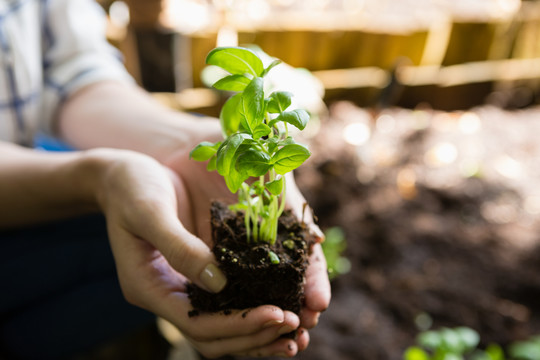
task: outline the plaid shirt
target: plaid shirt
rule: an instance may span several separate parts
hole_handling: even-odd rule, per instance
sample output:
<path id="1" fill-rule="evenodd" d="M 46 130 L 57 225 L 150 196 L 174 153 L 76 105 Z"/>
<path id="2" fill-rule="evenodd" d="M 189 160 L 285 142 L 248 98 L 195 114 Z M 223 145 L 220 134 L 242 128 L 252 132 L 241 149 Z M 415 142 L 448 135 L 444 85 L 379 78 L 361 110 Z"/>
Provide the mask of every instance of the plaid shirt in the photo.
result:
<path id="1" fill-rule="evenodd" d="M 54 119 L 59 106 L 66 97 L 85 86 L 98 81 L 105 80 L 133 81 L 122 65 L 118 52 L 105 39 L 105 18 L 102 8 L 93 0 L 0 0 L 0 140 L 14 142 L 24 145 L 31 145 L 36 132 L 53 133 Z"/>

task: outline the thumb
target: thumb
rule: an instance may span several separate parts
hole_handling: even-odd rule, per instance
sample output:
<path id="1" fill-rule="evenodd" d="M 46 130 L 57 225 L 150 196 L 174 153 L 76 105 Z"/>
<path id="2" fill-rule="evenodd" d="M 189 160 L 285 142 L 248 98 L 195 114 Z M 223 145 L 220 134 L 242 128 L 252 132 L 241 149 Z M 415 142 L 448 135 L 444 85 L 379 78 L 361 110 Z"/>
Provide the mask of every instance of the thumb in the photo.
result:
<path id="1" fill-rule="evenodd" d="M 287 198 L 293 212 L 298 219 L 308 225 L 309 230 L 316 240 L 316 242 L 320 243 L 324 241 L 324 234 L 316 223 L 315 223 L 313 211 L 300 191 L 291 172 L 286 174 L 287 186 Z"/>
<path id="2" fill-rule="evenodd" d="M 179 220 L 173 216 L 162 216 L 160 221 L 152 233 L 151 237 L 147 237 L 166 259 L 172 268 L 185 276 L 198 286 L 210 292 L 219 292 L 224 288 L 227 282 L 226 278 L 222 272 L 218 267 L 214 255 L 208 247 L 202 240 L 186 230 Z"/>

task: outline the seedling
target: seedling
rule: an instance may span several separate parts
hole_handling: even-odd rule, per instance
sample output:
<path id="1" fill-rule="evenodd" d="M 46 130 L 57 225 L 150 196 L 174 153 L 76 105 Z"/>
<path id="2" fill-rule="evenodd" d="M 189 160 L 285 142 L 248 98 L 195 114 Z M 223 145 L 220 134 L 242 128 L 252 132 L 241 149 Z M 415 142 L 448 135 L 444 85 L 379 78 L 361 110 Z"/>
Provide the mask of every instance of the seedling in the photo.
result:
<path id="1" fill-rule="evenodd" d="M 220 119 L 224 140 L 215 143 L 203 142 L 196 146 L 189 155 L 193 160 L 208 161 L 207 170 L 212 171 L 216 170 L 224 178 L 228 188 L 233 193 L 238 193 L 238 202 L 230 208 L 243 211 L 248 241 L 274 243 L 277 237 L 278 220 L 284 209 L 285 203 L 286 184 L 285 175 L 298 167 L 311 155 L 307 147 L 296 142 L 289 133 L 289 125 L 301 130 L 305 128 L 309 119 L 308 113 L 303 109 L 288 110 L 291 104 L 292 93 L 284 91 L 276 91 L 266 95 L 264 87 L 264 78 L 272 68 L 279 65 L 280 61 L 276 60 L 266 67 L 258 56 L 250 49 L 239 47 L 220 47 L 211 51 L 206 58 L 206 63 L 220 67 L 230 74 L 212 84 L 214 88 L 236 93 L 227 100 L 220 113 Z"/>

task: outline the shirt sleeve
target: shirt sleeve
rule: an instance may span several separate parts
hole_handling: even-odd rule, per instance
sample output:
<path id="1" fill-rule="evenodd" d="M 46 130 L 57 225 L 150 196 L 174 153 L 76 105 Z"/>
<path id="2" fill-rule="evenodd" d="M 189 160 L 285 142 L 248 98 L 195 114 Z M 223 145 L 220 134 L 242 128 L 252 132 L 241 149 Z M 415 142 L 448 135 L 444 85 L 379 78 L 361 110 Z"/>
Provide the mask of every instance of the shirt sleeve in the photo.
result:
<path id="1" fill-rule="evenodd" d="M 45 3 L 44 14 L 43 43 L 44 49 L 43 60 L 44 82 L 43 103 L 44 107 L 42 129 L 48 133 L 53 133 L 55 129 L 55 121 L 59 108 L 64 100 L 78 90 L 86 86 L 100 81 L 111 80 L 134 83 L 123 64 L 121 54 L 118 50 L 108 43 L 106 36 L 106 18 L 103 10 L 95 0 L 50 0 Z"/>

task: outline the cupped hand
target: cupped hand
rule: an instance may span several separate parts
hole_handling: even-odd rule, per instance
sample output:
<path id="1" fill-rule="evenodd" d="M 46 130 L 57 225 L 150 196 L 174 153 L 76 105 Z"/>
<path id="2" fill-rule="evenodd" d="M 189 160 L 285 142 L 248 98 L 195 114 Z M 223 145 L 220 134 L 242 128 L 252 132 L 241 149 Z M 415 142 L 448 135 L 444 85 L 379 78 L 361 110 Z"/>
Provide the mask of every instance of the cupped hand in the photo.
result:
<path id="1" fill-rule="evenodd" d="M 298 332 L 303 334 L 298 346 L 299 350 L 303 350 L 308 345 L 309 337 L 307 330 L 316 326 L 321 312 L 329 306 L 331 295 L 330 286 L 328 278 L 326 261 L 320 244 L 324 239 L 324 235 L 314 221 L 312 212 L 296 184 L 293 176 L 290 172 L 287 176 L 287 189 L 286 193 L 287 205 L 301 221 L 307 223 L 318 243 L 313 246 L 313 251 L 309 260 L 310 264 L 306 272 L 305 303 L 300 315 L 300 328 Z M 192 215 L 195 233 L 207 243 L 211 245 L 209 217 L 211 201 L 220 200 L 232 203 L 237 201 L 237 197 L 228 190 L 222 178 L 216 171 L 210 172 L 206 171 L 206 163 L 190 160 L 186 152 L 179 151 L 168 159 L 166 163 L 182 180 L 192 200 Z"/>
<path id="2" fill-rule="evenodd" d="M 306 272 L 305 302 L 300 314 L 301 326 L 306 329 L 310 329 L 316 326 L 321 313 L 328 308 L 331 298 L 331 290 L 328 276 L 326 260 L 321 247 L 320 243 L 324 241 L 324 235 L 320 229 L 315 223 L 312 211 L 297 186 L 292 173 L 287 173 L 287 203 L 297 218 L 306 223 L 317 241 L 317 243 L 313 245 L 312 252 L 309 258 L 309 265 Z"/>
<path id="3" fill-rule="evenodd" d="M 231 315 L 215 314 L 203 314 L 193 317 L 187 315 L 192 308 L 186 292 L 186 283 L 188 279 L 200 286 L 211 291 L 217 291 L 225 285 L 224 280 L 207 245 L 186 229 L 193 228 L 191 200 L 182 181 L 176 174 L 149 157 L 128 151 L 99 149 L 88 152 L 93 167 L 99 169 L 95 189 L 98 201 L 106 217 L 111 246 L 114 255 L 121 288 L 127 301 L 166 319 L 178 327 L 200 353 L 209 358 L 219 357 L 227 354 L 257 356 L 279 355 L 288 357 L 295 355 L 298 350 L 306 347 L 308 340 L 307 333 L 295 339 L 278 339 L 280 335 L 298 328 L 301 321 L 297 315 L 270 305 L 242 311 L 234 311 Z"/>

